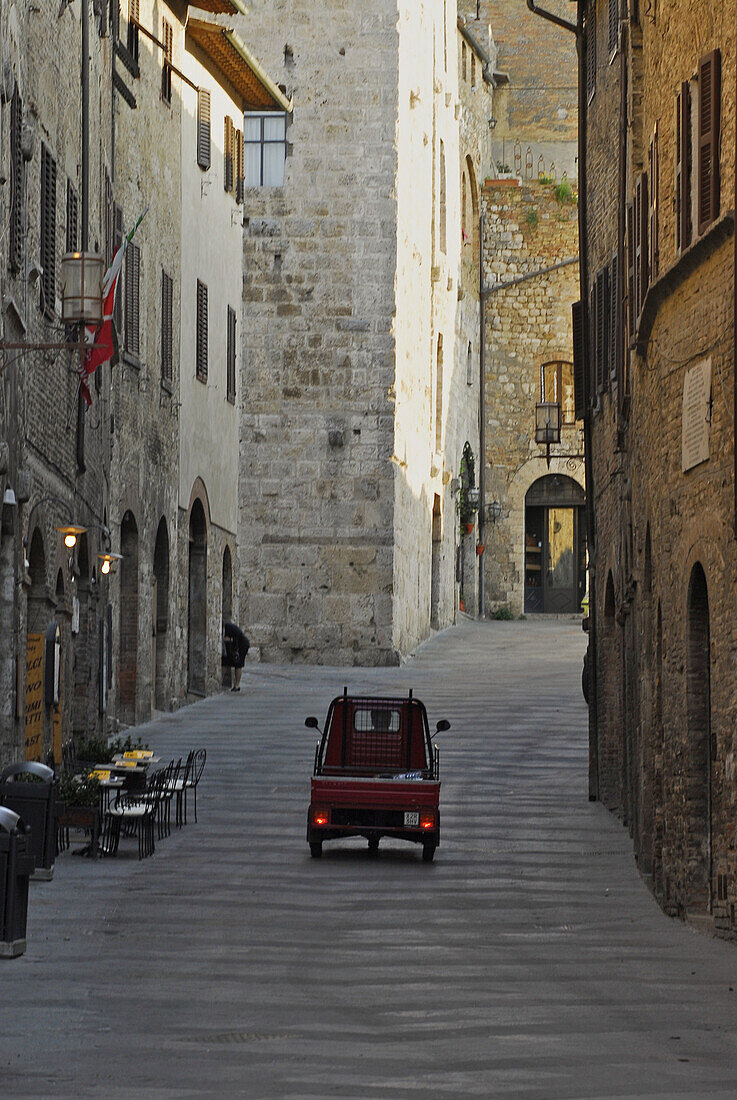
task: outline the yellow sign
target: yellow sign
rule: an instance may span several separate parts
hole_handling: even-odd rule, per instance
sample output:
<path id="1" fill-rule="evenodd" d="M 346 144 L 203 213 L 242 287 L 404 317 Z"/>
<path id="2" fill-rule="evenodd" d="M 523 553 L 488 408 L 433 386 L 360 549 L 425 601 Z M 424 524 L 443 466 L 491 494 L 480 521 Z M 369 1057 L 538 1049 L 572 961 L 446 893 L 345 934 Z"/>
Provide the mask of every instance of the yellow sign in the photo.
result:
<path id="1" fill-rule="evenodd" d="M 121 759 L 116 762 L 116 768 L 136 768 L 136 760 L 131 760 Z"/>
<path id="2" fill-rule="evenodd" d="M 88 773 L 88 778 L 93 779 L 97 779 L 100 781 L 109 781 L 111 774 L 110 770 L 95 769 Z"/>
<path id="3" fill-rule="evenodd" d="M 44 635 L 40 633 L 29 633 L 27 637 L 25 705 L 25 760 L 41 761 L 43 749 L 43 677 Z"/>
<path id="4" fill-rule="evenodd" d="M 130 750 L 123 753 L 124 760 L 144 760 L 149 759 L 153 756 L 153 752 L 149 750 Z"/>

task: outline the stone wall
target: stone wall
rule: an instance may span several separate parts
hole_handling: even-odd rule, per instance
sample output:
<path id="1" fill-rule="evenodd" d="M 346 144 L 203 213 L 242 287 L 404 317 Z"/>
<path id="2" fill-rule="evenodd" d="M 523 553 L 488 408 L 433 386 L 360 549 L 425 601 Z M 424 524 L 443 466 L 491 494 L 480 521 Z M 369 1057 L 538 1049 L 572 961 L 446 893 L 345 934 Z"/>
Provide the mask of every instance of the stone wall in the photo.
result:
<path id="1" fill-rule="evenodd" d="M 487 181 L 482 192 L 482 209 L 485 216 L 484 257 L 484 282 L 489 291 L 486 306 L 486 500 L 501 505 L 501 517 L 486 527 L 486 609 L 488 613 L 507 603 L 517 616 L 524 610 L 525 494 L 536 479 L 548 473 L 544 449 L 535 443 L 535 405 L 541 398 L 540 365 L 554 361 L 572 362 L 571 304 L 578 299 L 578 262 L 550 271 L 546 269 L 578 258 L 577 206 L 575 192 L 540 183 L 520 184 L 517 180 Z M 555 454 L 578 455 L 584 452 L 578 426 L 563 429 L 561 445 L 553 448 L 550 472 L 569 476 L 583 486 L 583 462 L 577 459 L 559 458 Z M 534 277 L 506 290 L 498 287 L 526 275 Z"/>
<path id="2" fill-rule="evenodd" d="M 678 2 L 655 10 L 626 37 L 628 128 L 625 201 L 632 201 L 636 177 L 644 168 L 652 185 L 648 147 L 657 127 L 659 161 L 657 270 L 650 268 L 651 283 L 632 349 L 619 331 L 620 363 L 629 368 L 599 395 L 592 415 L 596 496 L 596 600 L 598 771 L 600 797 L 623 817 L 632 832 L 638 864 L 668 912 L 711 916 L 718 932 L 735 935 L 734 774 L 734 723 L 737 700 L 729 657 L 734 647 L 735 523 L 733 372 L 734 368 L 734 173 L 735 63 L 731 31 L 736 5 Z M 675 227 L 675 97 L 682 81 L 691 81 L 701 58 L 711 49 L 721 49 L 720 214 L 683 254 L 677 249 Z M 598 72 L 591 116 L 591 280 L 616 236 L 617 201 L 613 203 L 611 134 L 621 102 L 617 63 L 607 77 Z M 711 397 L 704 429 L 684 407 L 685 373 L 707 359 L 711 365 Z M 706 437 L 709 457 L 683 471 L 682 459 L 683 418 Z M 604 24 L 607 5 L 597 5 L 597 13 Z M 695 111 L 699 88 L 692 82 Z"/>

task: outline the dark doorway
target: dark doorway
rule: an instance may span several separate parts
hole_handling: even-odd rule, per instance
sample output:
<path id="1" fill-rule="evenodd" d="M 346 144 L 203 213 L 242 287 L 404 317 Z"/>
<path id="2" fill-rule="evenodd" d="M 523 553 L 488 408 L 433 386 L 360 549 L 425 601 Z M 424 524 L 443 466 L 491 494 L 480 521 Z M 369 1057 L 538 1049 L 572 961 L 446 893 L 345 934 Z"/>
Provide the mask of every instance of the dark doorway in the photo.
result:
<path id="1" fill-rule="evenodd" d="M 232 560 L 230 550 L 226 545 L 223 553 L 222 572 L 222 623 L 231 622 L 233 618 L 232 569 Z M 222 686 L 231 686 L 232 671 L 230 667 L 222 666 Z"/>
<path id="2" fill-rule="evenodd" d="M 689 741 L 687 748 L 687 781 L 689 816 L 688 859 L 689 875 L 687 905 L 689 909 L 709 910 L 711 906 L 712 823 L 712 794 L 711 769 L 715 757 L 712 732 L 710 697 L 710 629 L 708 591 L 704 570 L 700 563 L 695 563 L 691 575 L 688 593 L 686 653 L 687 661 L 687 726 Z"/>
<path id="3" fill-rule="evenodd" d="M 169 540 L 166 520 L 162 517 L 158 527 L 154 552 L 153 570 L 154 574 L 152 641 L 152 681 L 153 685 L 152 706 L 160 710 L 167 709 L 166 675 L 167 659 L 169 589 Z"/>
<path id="4" fill-rule="evenodd" d="M 201 502 L 197 499 L 193 504 L 190 516 L 189 531 L 188 608 L 188 691 L 204 696 L 206 689 L 206 674 L 207 580 L 207 530 L 205 513 Z"/>
<path id="5" fill-rule="evenodd" d="M 441 504 L 439 495 L 435 493 L 434 498 L 432 517 L 432 547 L 431 570 L 431 593 L 430 624 L 433 629 L 438 629 L 439 625 L 440 595 L 441 567 L 442 519 Z"/>
<path id="6" fill-rule="evenodd" d="M 526 495 L 525 504 L 525 612 L 530 613 L 574 613 L 579 610 L 585 593 L 586 543 L 584 505 L 586 496 L 580 486 L 572 479 L 563 475 L 548 475 L 535 482 Z"/>
<path id="7" fill-rule="evenodd" d="M 72 710 L 72 728 L 74 735 L 82 738 L 94 728 L 94 712 L 90 705 L 90 688 L 92 677 L 92 654 L 95 641 L 90 613 L 90 565 L 87 536 L 83 534 L 79 539 L 77 592 L 78 606 L 76 612 L 76 635 L 74 639 L 74 692 Z"/>
<path id="8" fill-rule="evenodd" d="M 131 511 L 126 511 L 121 524 L 121 578 L 120 617 L 119 695 L 120 720 L 129 725 L 135 724 L 136 714 L 138 636 L 138 591 L 139 579 L 138 556 L 138 527 Z"/>

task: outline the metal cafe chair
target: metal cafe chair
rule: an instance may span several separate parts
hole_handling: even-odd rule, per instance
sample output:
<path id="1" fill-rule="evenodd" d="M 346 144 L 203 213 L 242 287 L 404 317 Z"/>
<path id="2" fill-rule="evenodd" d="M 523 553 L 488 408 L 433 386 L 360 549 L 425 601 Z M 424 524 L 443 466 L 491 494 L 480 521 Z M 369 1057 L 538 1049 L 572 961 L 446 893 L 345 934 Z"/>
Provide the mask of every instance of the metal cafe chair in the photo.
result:
<path id="1" fill-rule="evenodd" d="M 139 859 L 146 858 L 155 852 L 154 832 L 165 780 L 165 768 L 152 776 L 145 791 L 135 792 L 120 792 L 115 801 L 106 811 L 101 851 L 103 855 L 116 855 L 119 846 L 121 831 L 125 830 L 126 835 L 136 835 L 138 839 Z"/>
<path id="2" fill-rule="evenodd" d="M 191 762 L 188 757 L 188 773 L 183 784 L 183 823 L 187 824 L 187 797 L 190 790 L 194 791 L 194 802 L 195 822 L 197 822 L 197 790 L 204 768 L 206 761 L 206 749 L 202 748 L 191 753 Z"/>

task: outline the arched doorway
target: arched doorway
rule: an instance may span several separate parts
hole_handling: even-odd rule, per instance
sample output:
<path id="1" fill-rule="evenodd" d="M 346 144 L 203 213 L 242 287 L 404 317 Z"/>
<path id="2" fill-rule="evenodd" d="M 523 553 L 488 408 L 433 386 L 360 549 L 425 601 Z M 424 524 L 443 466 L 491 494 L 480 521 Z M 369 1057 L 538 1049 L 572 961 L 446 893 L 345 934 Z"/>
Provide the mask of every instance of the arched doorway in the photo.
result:
<path id="1" fill-rule="evenodd" d="M 28 593 L 27 609 L 26 671 L 25 694 L 25 757 L 29 760 L 42 760 L 44 748 L 44 649 L 45 633 L 51 615 L 46 582 L 46 561 L 43 539 L 40 530 L 35 528 L 28 553 L 30 585 Z"/>
<path id="2" fill-rule="evenodd" d="M 232 568 L 232 559 L 229 547 L 226 546 L 223 553 L 222 572 L 222 623 L 231 622 L 233 618 Z M 230 686 L 231 678 L 231 669 L 224 666 L 222 670 L 222 686 Z"/>
<path id="3" fill-rule="evenodd" d="M 73 607 L 72 630 L 74 637 L 73 662 L 74 690 L 72 704 L 72 733 L 81 738 L 88 735 L 94 727 L 92 718 L 93 712 L 90 706 L 90 684 L 92 672 L 92 654 L 94 650 L 94 640 L 92 636 L 90 610 L 90 565 L 87 534 L 80 535 L 78 551 L 77 606 Z"/>
<path id="4" fill-rule="evenodd" d="M 138 589 L 139 585 L 138 530 L 134 515 L 126 510 L 121 525 L 121 569 L 119 676 L 119 709 L 121 721 L 133 725 L 136 715 L 138 632 Z"/>
<path id="5" fill-rule="evenodd" d="M 712 795 L 711 768 L 714 756 L 711 716 L 710 669 L 710 628 L 708 590 L 703 566 L 697 562 L 692 569 L 688 591 L 686 645 L 686 677 L 688 742 L 685 782 L 689 816 L 687 909 L 709 910 L 711 906 L 712 822 Z"/>
<path id="6" fill-rule="evenodd" d="M 166 709 L 166 680 L 168 629 L 169 591 L 169 539 L 166 521 L 162 516 L 158 527 L 154 552 L 153 570 L 154 574 L 152 640 L 152 708 L 157 709 Z"/>
<path id="7" fill-rule="evenodd" d="M 431 591 L 430 624 L 432 629 L 439 629 L 441 578 L 442 521 L 441 501 L 439 495 L 435 493 L 433 502 L 431 535 L 432 539 L 431 574 Z"/>
<path id="8" fill-rule="evenodd" d="M 189 529 L 188 602 L 188 690 L 196 694 L 204 695 L 206 691 L 206 667 L 207 649 L 206 644 L 207 622 L 207 527 L 205 514 L 201 501 L 195 498 L 190 514 Z"/>
<path id="9" fill-rule="evenodd" d="M 560 474 L 551 474 L 538 479 L 529 489 L 525 498 L 525 612 L 530 613 L 574 613 L 580 609 L 586 586 L 586 558 L 585 495 L 580 485 L 571 478 Z"/>

